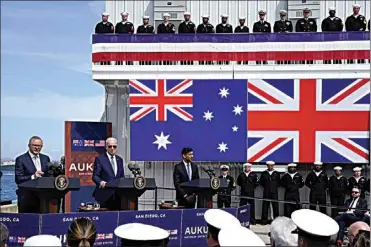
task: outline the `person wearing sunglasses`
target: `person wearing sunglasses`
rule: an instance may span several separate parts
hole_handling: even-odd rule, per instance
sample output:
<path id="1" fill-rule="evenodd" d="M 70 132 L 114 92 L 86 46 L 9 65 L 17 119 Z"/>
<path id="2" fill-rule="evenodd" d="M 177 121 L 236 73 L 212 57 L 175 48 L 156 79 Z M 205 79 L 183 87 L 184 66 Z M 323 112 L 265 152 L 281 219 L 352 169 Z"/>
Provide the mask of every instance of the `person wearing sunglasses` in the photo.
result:
<path id="1" fill-rule="evenodd" d="M 117 139 L 111 137 L 106 140 L 106 152 L 96 157 L 94 162 L 94 166 L 92 179 L 96 185 L 96 187 L 93 193 L 93 196 L 102 208 L 106 208 L 110 210 L 120 210 L 120 199 L 115 196 L 115 191 L 112 189 L 105 188 L 106 183 L 114 180 L 121 177 L 124 177 L 124 162 L 122 158 L 116 154 L 117 150 Z"/>
<path id="2" fill-rule="evenodd" d="M 349 226 L 355 222 L 360 221 L 361 221 L 364 216 L 364 215 L 367 210 L 367 201 L 364 199 L 360 198 L 360 189 L 356 188 L 352 188 L 351 198 L 347 200 L 346 199 L 345 206 L 347 209 L 344 213 L 335 217 L 335 220 L 339 225 L 340 230 L 337 236 L 337 243 L 340 247 L 342 243 L 344 235 L 344 230 L 346 226 Z"/>

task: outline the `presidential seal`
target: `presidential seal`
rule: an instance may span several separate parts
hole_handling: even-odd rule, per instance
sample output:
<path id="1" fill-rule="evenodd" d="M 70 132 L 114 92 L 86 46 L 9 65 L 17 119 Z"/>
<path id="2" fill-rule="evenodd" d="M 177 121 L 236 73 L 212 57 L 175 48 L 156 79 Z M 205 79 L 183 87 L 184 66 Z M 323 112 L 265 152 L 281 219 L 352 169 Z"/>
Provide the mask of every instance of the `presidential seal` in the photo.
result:
<path id="1" fill-rule="evenodd" d="M 69 183 L 69 178 L 64 175 L 60 175 L 56 177 L 54 182 L 55 186 L 56 189 L 60 191 L 64 191 L 68 187 Z"/>
<path id="2" fill-rule="evenodd" d="M 134 186 L 137 190 L 141 190 L 145 188 L 146 184 L 146 180 L 145 177 L 141 176 L 136 176 L 134 180 Z"/>
<path id="3" fill-rule="evenodd" d="M 211 182 L 211 188 L 214 190 L 218 190 L 220 186 L 220 179 L 216 177 L 214 177 L 210 180 Z"/>

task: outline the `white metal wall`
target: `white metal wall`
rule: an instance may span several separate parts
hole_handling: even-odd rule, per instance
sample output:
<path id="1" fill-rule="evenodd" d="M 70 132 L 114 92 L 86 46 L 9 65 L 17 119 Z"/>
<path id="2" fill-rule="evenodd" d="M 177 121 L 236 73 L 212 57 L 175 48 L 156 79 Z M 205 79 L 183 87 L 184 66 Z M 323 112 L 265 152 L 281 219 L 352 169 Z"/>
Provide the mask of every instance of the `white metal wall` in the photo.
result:
<path id="1" fill-rule="evenodd" d="M 279 11 L 282 9 L 287 10 L 287 6 L 288 0 L 251 0 L 239 1 L 203 0 L 192 0 L 187 2 L 187 11 L 191 12 L 193 21 L 198 25 L 201 21 L 201 14 L 210 14 L 210 21 L 215 27 L 220 21 L 220 15 L 225 13 L 230 16 L 229 20 L 233 27 L 237 25 L 239 16 L 247 16 L 247 23 L 251 31 L 252 29 L 252 24 L 258 20 L 258 16 L 257 14 L 260 9 L 265 9 L 267 12 L 267 20 L 273 25 L 274 21 L 279 20 Z M 148 15 L 151 19 L 151 23 L 153 23 L 154 13 L 154 0 L 121 0 L 119 1 L 106 1 L 106 11 L 111 14 L 110 20 L 115 23 L 121 20 L 120 13 L 125 11 L 130 13 L 130 18 L 136 27 L 142 23 L 142 15 Z M 320 20 L 318 20 L 318 26 L 320 31 L 320 24 L 323 19 L 328 16 L 328 8 L 334 5 L 337 9 L 337 15 L 345 21 L 346 17 L 352 14 L 352 5 L 356 3 L 361 5 L 361 14 L 365 15 L 368 21 L 370 17 L 370 1 L 366 0 L 358 1 L 349 1 L 339 0 L 333 1 L 327 0 L 325 1 L 320 1 Z"/>

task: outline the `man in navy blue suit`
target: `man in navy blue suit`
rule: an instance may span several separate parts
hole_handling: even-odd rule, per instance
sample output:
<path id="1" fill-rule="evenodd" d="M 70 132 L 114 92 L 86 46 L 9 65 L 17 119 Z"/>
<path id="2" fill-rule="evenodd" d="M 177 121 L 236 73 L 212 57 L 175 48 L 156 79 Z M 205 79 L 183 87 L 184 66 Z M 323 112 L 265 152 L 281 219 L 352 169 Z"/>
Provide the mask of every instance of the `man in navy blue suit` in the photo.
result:
<path id="1" fill-rule="evenodd" d="M 106 140 L 106 152 L 96 157 L 94 163 L 93 180 L 96 185 L 93 195 L 96 200 L 102 208 L 107 208 L 111 210 L 120 210 L 120 202 L 119 198 L 115 196 L 115 191 L 112 189 L 105 188 L 106 183 L 121 177 L 124 177 L 124 161 L 120 156 L 116 155 L 117 147 L 117 140 L 111 137 Z"/>
<path id="2" fill-rule="evenodd" d="M 349 209 L 344 212 L 344 213 L 336 217 L 335 218 L 335 222 L 336 220 L 339 225 L 339 229 L 340 228 L 337 238 L 337 244 L 340 246 L 342 243 L 344 235 L 344 230 L 346 225 L 350 225 L 355 222 L 360 221 L 362 220 L 365 215 L 368 206 L 366 200 L 359 197 L 361 193 L 360 189 L 356 187 L 352 189 L 352 198 L 346 200 L 344 208 L 345 207 Z"/>
<path id="3" fill-rule="evenodd" d="M 40 153 L 43 146 L 43 142 L 41 138 L 37 136 L 34 136 L 30 138 L 28 146 L 29 147 L 29 151 L 17 157 L 15 161 L 15 181 L 17 185 L 28 181 L 34 179 L 41 177 L 46 173 L 47 169 L 47 165 L 50 161 L 50 158 L 46 155 Z M 28 193 L 23 190 L 18 188 L 16 192 L 18 196 L 18 209 L 19 213 L 39 213 L 39 199 L 35 195 Z"/>

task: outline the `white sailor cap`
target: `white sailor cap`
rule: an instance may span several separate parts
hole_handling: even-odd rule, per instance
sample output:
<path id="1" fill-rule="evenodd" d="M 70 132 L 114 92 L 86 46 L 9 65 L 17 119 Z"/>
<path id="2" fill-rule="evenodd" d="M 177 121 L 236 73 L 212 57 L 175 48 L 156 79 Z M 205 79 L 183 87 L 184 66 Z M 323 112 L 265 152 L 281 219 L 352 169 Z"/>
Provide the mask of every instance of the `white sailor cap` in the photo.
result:
<path id="1" fill-rule="evenodd" d="M 168 13 L 163 13 L 163 17 L 170 17 L 170 14 Z"/>
<path id="2" fill-rule="evenodd" d="M 189 12 L 184 12 L 184 16 L 189 15 L 190 17 L 191 13 Z"/>
<path id="3" fill-rule="evenodd" d="M 240 15 L 239 20 L 245 20 L 247 18 L 245 16 L 241 16 Z"/>
<path id="4" fill-rule="evenodd" d="M 338 223 L 333 219 L 325 214 L 319 212 L 314 210 L 305 209 L 301 209 L 292 213 L 291 218 L 297 227 L 299 231 L 302 231 L 308 234 L 318 236 L 329 237 L 338 233 L 339 229 Z"/>
<path id="5" fill-rule="evenodd" d="M 137 241 L 147 241 L 162 240 L 168 238 L 170 234 L 169 232 L 161 228 L 155 226 L 139 223 L 129 223 L 117 227 L 114 231 L 115 235 L 122 239 Z"/>
<path id="6" fill-rule="evenodd" d="M 335 171 L 338 170 L 342 170 L 342 167 L 338 166 L 337 166 L 333 168 Z"/>
<path id="7" fill-rule="evenodd" d="M 309 8 L 305 8 L 304 7 L 303 12 L 310 12 L 310 9 Z"/>
<path id="8" fill-rule="evenodd" d="M 204 14 L 200 17 L 205 18 L 209 18 L 209 15 L 208 14 Z"/>
<path id="9" fill-rule="evenodd" d="M 251 167 L 253 165 L 250 163 L 244 163 L 243 166 L 243 168 L 247 167 Z"/>
<path id="10" fill-rule="evenodd" d="M 33 236 L 27 239 L 26 240 L 23 246 L 27 247 L 30 246 L 53 246 L 51 247 L 58 246 L 62 246 L 61 241 L 60 239 L 55 236 L 51 235 L 35 235 L 37 236 Z"/>
<path id="11" fill-rule="evenodd" d="M 230 17 L 226 14 L 222 14 L 221 17 L 223 18 L 227 18 Z"/>
<path id="12" fill-rule="evenodd" d="M 297 164 L 291 163 L 286 166 L 288 167 L 297 167 Z"/>
<path id="13" fill-rule="evenodd" d="M 259 12 L 257 13 L 262 14 L 266 14 L 266 11 L 264 10 L 259 10 Z"/>
<path id="14" fill-rule="evenodd" d="M 360 167 L 354 167 L 353 170 L 354 172 L 358 172 L 362 170 L 362 168 Z"/>
<path id="15" fill-rule="evenodd" d="M 329 11 L 336 11 L 336 8 L 334 7 L 329 7 Z"/>
<path id="16" fill-rule="evenodd" d="M 257 235 L 249 229 L 248 228 L 239 226 L 239 227 L 226 228 L 221 230 L 218 235 L 218 241 L 220 246 L 223 247 L 227 247 L 234 246 L 238 247 L 249 246 L 266 246 L 264 241 Z"/>
<path id="17" fill-rule="evenodd" d="M 130 14 L 127 12 L 123 12 L 122 11 L 121 16 L 128 16 Z"/>
<path id="18" fill-rule="evenodd" d="M 267 160 L 266 165 L 275 165 L 275 162 L 273 161 L 268 161 Z"/>
<path id="19" fill-rule="evenodd" d="M 283 14 L 287 14 L 287 11 L 285 10 L 280 10 L 280 12 L 278 13 Z"/>
<path id="20" fill-rule="evenodd" d="M 108 12 L 104 12 L 103 14 L 102 12 L 102 16 L 109 16 L 109 13 Z"/>
<path id="21" fill-rule="evenodd" d="M 358 4 L 353 4 L 352 7 L 355 8 L 359 8 L 362 7 Z"/>
<path id="22" fill-rule="evenodd" d="M 323 163 L 319 161 L 316 161 L 312 164 L 322 166 L 323 164 Z"/>
<path id="23" fill-rule="evenodd" d="M 221 164 L 220 169 L 225 169 L 229 170 L 229 166 L 227 165 L 222 165 Z"/>
<path id="24" fill-rule="evenodd" d="M 227 227 L 238 227 L 241 225 L 239 220 L 236 217 L 229 213 L 223 210 L 219 209 L 208 209 L 204 214 L 204 218 L 206 222 L 206 223 L 212 226 L 217 229 L 221 229 Z"/>
<path id="25" fill-rule="evenodd" d="M 143 16 L 142 19 L 149 19 L 151 17 L 147 16 Z"/>

